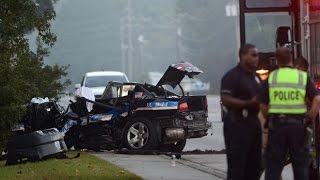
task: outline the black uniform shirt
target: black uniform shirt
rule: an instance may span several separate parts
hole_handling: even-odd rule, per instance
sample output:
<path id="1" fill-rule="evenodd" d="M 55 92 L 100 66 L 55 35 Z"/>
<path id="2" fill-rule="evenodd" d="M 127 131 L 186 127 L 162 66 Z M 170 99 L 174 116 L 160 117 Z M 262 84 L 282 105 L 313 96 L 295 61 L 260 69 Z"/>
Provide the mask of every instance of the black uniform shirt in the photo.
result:
<path id="1" fill-rule="evenodd" d="M 306 91 L 306 96 L 311 103 L 313 99 L 317 94 L 318 94 L 316 90 L 313 82 L 309 76 L 308 74 L 307 78 Z M 259 101 L 264 104 L 269 104 L 269 88 L 268 79 L 262 83 L 262 87 L 261 94 L 259 96 Z"/>
<path id="2" fill-rule="evenodd" d="M 221 89 L 220 94 L 223 95 L 227 95 L 244 100 L 249 100 L 256 96 L 258 96 L 260 92 L 260 81 L 259 77 L 254 74 L 256 73 L 250 73 L 243 69 L 239 63 L 237 66 L 226 73 L 223 77 L 221 83 Z M 259 107 L 257 107 L 253 109 L 247 109 L 249 110 L 249 114 L 257 114 L 259 111 Z M 231 110 L 233 109 L 227 108 Z"/>

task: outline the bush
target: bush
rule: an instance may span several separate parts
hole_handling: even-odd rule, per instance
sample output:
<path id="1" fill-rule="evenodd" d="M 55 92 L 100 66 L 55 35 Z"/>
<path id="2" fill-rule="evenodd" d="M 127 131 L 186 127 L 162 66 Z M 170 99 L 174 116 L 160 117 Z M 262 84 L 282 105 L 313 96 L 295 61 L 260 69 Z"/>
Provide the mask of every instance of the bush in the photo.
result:
<path id="1" fill-rule="evenodd" d="M 44 97 L 55 98 L 62 92 L 65 86 L 70 84 L 69 80 L 63 81 L 59 80 L 67 75 L 67 70 L 69 66 L 62 66 L 56 65 L 50 66 L 44 64 L 44 58 L 49 54 L 48 47 L 52 47 L 57 38 L 50 30 L 50 22 L 55 18 L 55 12 L 52 10 L 40 11 L 33 0 L 0 0 L 0 78 L 0 137 L 0 145 L 3 145 L 5 141 L 10 134 L 11 127 L 21 116 L 25 112 L 24 105 L 30 101 L 32 97 Z M 37 44 L 37 51 L 34 52 L 30 50 L 28 41 L 25 34 L 36 29 L 38 33 Z"/>

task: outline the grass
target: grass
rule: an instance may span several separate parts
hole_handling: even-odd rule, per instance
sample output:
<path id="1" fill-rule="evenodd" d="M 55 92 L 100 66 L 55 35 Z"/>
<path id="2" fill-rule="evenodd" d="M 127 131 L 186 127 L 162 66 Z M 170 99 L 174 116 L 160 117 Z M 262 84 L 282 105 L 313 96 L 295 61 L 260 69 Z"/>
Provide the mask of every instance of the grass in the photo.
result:
<path id="1" fill-rule="evenodd" d="M 128 179 L 141 179 L 141 177 L 135 175 L 106 161 L 99 159 L 96 157 L 85 152 L 81 152 L 80 158 L 70 159 L 57 159 L 53 158 L 46 160 L 35 162 L 29 162 L 22 164 L 11 166 L 5 166 L 5 161 L 0 161 L 0 179 L 7 179 L 38 180 L 52 180 L 75 179 L 79 180 L 88 179 Z M 67 156 L 74 156 L 77 152 L 68 152 Z"/>

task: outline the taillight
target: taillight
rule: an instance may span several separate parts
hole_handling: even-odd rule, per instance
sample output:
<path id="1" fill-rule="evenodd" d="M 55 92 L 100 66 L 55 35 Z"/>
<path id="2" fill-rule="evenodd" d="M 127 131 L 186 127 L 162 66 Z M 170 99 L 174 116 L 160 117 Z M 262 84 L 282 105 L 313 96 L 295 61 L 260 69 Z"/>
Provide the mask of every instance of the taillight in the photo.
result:
<path id="1" fill-rule="evenodd" d="M 315 87 L 317 90 L 320 89 L 320 82 L 315 82 L 314 85 L 315 83 Z"/>
<path id="2" fill-rule="evenodd" d="M 179 104 L 179 112 L 185 112 L 189 110 L 187 102 L 182 102 L 184 103 Z"/>

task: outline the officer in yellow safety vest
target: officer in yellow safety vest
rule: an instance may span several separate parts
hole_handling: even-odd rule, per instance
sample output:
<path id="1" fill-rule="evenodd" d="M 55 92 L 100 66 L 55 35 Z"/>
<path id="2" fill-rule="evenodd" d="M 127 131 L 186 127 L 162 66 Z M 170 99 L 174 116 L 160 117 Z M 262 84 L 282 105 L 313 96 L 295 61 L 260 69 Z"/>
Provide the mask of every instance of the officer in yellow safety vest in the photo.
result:
<path id="1" fill-rule="evenodd" d="M 312 121 L 320 109 L 320 97 L 317 93 L 313 83 L 307 73 L 299 70 L 293 67 L 291 52 L 287 47 L 281 47 L 276 50 L 275 55 L 280 68 L 271 72 L 265 84 L 263 83 L 262 92 L 259 98 L 260 102 L 260 108 L 263 114 L 268 120 L 269 130 L 268 143 L 266 151 L 266 167 L 265 180 L 279 180 L 288 152 L 292 161 L 292 165 L 294 173 L 294 180 L 304 180 L 308 179 L 308 172 L 309 150 L 305 137 L 305 131 L 304 124 L 308 121 Z M 307 111 L 306 99 L 313 103 L 308 113 Z"/>

